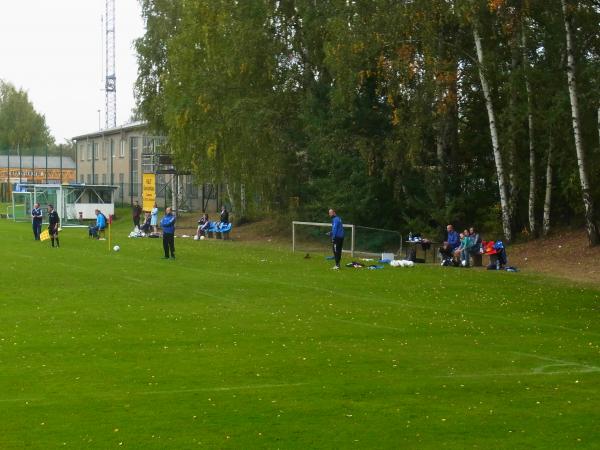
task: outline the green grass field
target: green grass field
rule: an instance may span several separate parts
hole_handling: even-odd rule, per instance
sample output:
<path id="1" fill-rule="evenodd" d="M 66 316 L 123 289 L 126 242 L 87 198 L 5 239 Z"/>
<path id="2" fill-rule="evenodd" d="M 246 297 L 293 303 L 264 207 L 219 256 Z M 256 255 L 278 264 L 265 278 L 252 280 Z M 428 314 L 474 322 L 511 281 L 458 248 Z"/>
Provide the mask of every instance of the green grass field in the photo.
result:
<path id="1" fill-rule="evenodd" d="M 0 449 L 107 448 L 179 449 L 198 448 L 326 448 L 481 448 L 598 448 L 600 444 L 600 290 L 523 273 L 509 273 L 424 266 L 383 270 L 345 269 L 335 273 L 321 254 L 308 259 L 287 249 L 253 243 L 177 239 L 177 260 L 162 260 L 161 240 L 125 238 L 131 225 L 125 220 L 114 227 L 113 242 L 122 245 L 119 254 L 108 250 L 107 242 L 88 240 L 86 229 L 64 229 L 59 250 L 32 240 L 30 225 L 0 221 L 1 260 L 0 383 Z"/>

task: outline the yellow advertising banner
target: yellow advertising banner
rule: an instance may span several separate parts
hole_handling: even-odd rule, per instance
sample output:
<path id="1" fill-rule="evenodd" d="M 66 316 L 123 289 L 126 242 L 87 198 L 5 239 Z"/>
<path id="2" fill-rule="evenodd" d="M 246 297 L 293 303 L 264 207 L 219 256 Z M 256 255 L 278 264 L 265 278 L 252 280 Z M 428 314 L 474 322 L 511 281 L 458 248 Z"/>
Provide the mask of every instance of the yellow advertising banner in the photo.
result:
<path id="1" fill-rule="evenodd" d="M 143 173 L 143 211 L 150 211 L 153 209 L 155 202 L 156 190 L 155 192 L 156 180 L 156 175 L 151 173 Z"/>

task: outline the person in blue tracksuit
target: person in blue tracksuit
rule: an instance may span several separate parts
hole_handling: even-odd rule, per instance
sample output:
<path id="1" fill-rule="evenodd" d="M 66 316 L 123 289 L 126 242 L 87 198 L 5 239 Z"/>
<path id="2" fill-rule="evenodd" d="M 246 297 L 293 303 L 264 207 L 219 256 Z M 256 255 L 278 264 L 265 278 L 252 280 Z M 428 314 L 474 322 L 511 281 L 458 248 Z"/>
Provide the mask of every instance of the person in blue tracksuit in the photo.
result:
<path id="1" fill-rule="evenodd" d="M 342 221 L 340 217 L 336 213 L 335 209 L 329 209 L 329 215 L 332 219 L 332 228 L 330 233 L 328 233 L 331 238 L 332 242 L 332 246 L 335 262 L 334 270 L 339 270 L 340 266 L 343 245 L 344 237 L 344 231 Z"/>
<path id="2" fill-rule="evenodd" d="M 164 259 L 169 259 L 169 253 L 171 258 L 175 259 L 175 249 L 174 242 L 175 224 L 176 218 L 172 211 L 172 208 L 168 207 L 165 211 L 165 216 L 161 219 L 160 223 L 163 233 L 163 239 Z"/>
<path id="3" fill-rule="evenodd" d="M 35 240 L 40 240 L 40 235 L 41 231 L 43 214 L 41 209 L 39 203 L 36 202 L 31 212 L 32 222 L 33 231 Z"/>
<path id="4" fill-rule="evenodd" d="M 93 236 L 99 239 L 100 238 L 100 234 L 104 232 L 106 228 L 107 224 L 107 220 L 105 215 L 97 209 L 96 208 L 95 213 L 97 218 L 95 227 L 92 228 L 92 236 Z"/>

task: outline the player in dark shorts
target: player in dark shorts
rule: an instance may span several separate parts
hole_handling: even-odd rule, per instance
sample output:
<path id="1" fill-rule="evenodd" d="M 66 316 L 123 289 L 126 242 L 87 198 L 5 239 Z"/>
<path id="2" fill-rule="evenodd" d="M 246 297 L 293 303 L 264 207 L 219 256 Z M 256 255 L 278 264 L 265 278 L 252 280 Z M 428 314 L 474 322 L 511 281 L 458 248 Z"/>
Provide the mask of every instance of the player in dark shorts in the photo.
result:
<path id="1" fill-rule="evenodd" d="M 59 239 L 58 235 L 59 231 L 60 219 L 58 214 L 51 203 L 48 206 L 48 218 L 49 222 L 48 229 L 51 239 L 52 247 L 55 247 L 55 240 L 56 242 L 56 247 L 59 247 Z"/>

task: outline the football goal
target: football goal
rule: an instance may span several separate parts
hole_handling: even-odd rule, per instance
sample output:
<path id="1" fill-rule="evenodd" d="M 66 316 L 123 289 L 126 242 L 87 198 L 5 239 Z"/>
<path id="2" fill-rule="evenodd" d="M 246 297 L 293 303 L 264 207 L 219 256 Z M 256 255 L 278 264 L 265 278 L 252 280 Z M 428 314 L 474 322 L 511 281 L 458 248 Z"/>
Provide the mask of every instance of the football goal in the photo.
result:
<path id="1" fill-rule="evenodd" d="M 31 211 L 33 207 L 33 203 L 34 201 L 31 193 L 27 192 L 12 192 L 12 204 L 7 206 L 7 217 L 16 221 L 27 221 L 31 220 Z"/>
<path id="2" fill-rule="evenodd" d="M 345 235 L 343 252 L 348 253 L 352 256 L 358 255 L 371 256 L 379 256 L 383 253 L 392 253 L 396 255 L 402 251 L 402 238 L 400 233 L 396 231 L 367 227 L 350 224 L 344 224 Z M 331 229 L 331 223 L 306 222 L 292 221 L 292 252 L 320 252 L 327 253 L 331 251 L 331 239 L 327 234 Z"/>

